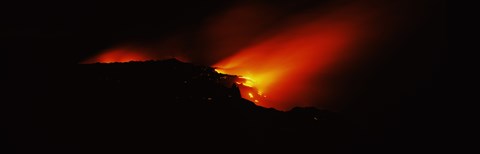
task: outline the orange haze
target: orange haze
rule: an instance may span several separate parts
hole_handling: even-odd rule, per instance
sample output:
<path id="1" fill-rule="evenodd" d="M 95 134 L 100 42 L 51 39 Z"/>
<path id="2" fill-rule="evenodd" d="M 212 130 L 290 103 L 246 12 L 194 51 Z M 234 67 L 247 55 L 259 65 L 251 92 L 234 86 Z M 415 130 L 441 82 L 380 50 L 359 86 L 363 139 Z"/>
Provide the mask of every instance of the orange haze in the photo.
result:
<path id="1" fill-rule="evenodd" d="M 311 85 L 322 78 L 318 75 L 326 73 L 332 66 L 340 63 L 354 54 L 348 52 L 365 38 L 366 15 L 360 11 L 360 9 L 348 7 L 324 15 L 315 20 L 307 21 L 303 21 L 299 24 L 288 26 L 260 42 L 242 49 L 235 54 L 215 64 L 216 70 L 223 73 L 239 75 L 249 79 L 242 83 L 246 86 L 241 87 L 242 97 L 250 100 L 261 106 L 267 107 L 271 107 L 282 110 L 287 110 L 296 106 L 313 106 L 315 103 L 313 98 L 318 98 L 319 95 L 325 95 L 326 89 L 320 85 Z M 259 92 L 259 95 L 251 95 Z"/>
<path id="2" fill-rule="evenodd" d="M 103 51 L 99 54 L 84 61 L 81 63 L 94 63 L 98 62 L 103 63 L 121 62 L 138 61 L 143 61 L 174 58 L 186 62 L 190 60 L 179 50 L 174 47 L 166 47 L 162 48 L 154 47 L 147 48 L 137 44 L 129 44 L 115 47 L 114 48 Z M 167 43 L 171 43 L 171 41 L 166 41 Z"/>
<path id="3" fill-rule="evenodd" d="M 322 83 L 322 74 L 327 74 L 336 66 L 343 64 L 358 51 L 357 46 L 365 42 L 373 34 L 374 18 L 374 13 L 371 8 L 366 5 L 353 5 L 340 5 L 324 9 L 306 11 L 297 16 L 290 16 L 279 21 L 270 19 L 266 16 L 259 17 L 249 14 L 242 16 L 241 24 L 248 23 L 244 31 L 241 26 L 225 27 L 232 24 L 223 23 L 231 20 L 221 20 L 220 24 L 214 25 L 205 32 L 212 34 L 202 41 L 209 40 L 213 45 L 206 48 L 212 50 L 203 54 L 223 57 L 223 59 L 213 65 L 218 72 L 242 76 L 238 82 L 243 98 L 248 99 L 260 106 L 271 107 L 281 110 L 288 110 L 296 106 L 317 106 L 319 99 L 329 94 L 325 83 Z M 167 58 L 150 51 L 136 48 L 114 48 L 88 60 L 84 63 L 101 62 L 124 62 L 134 60 L 146 60 Z M 247 18 L 253 18 L 252 21 L 264 20 L 270 23 L 277 22 L 272 28 L 266 28 L 266 22 L 257 22 L 249 23 Z M 230 14 L 237 18 L 244 11 L 237 11 L 227 14 L 225 18 Z M 239 39 L 234 37 L 238 34 L 242 38 L 249 36 L 249 39 Z M 255 11 L 255 7 L 247 7 L 247 11 Z M 254 23 L 259 23 L 258 27 L 255 27 Z M 215 54 L 221 50 L 223 54 Z M 216 42 L 220 44 L 215 47 Z M 215 29 L 219 30 L 215 34 Z"/>

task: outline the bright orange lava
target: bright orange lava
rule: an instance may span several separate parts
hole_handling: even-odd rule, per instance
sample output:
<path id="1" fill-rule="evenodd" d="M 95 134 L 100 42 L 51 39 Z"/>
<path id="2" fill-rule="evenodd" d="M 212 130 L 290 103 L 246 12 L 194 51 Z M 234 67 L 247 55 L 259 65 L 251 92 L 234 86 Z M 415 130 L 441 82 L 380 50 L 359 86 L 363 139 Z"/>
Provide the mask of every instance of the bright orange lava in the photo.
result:
<path id="1" fill-rule="evenodd" d="M 310 106 L 314 105 L 313 98 L 322 94 L 322 87 L 313 86 L 314 81 L 321 79 L 318 74 L 326 73 L 331 66 L 337 64 L 349 56 L 348 52 L 354 45 L 360 41 L 362 30 L 362 20 L 355 15 L 347 15 L 343 12 L 335 12 L 320 19 L 289 27 L 285 30 L 279 32 L 258 43 L 245 48 L 233 55 L 221 61 L 214 65 L 219 72 L 230 74 L 238 75 L 245 79 L 241 84 L 246 86 L 244 88 L 240 87 L 243 98 L 248 99 L 261 106 L 267 107 L 271 107 L 282 110 L 288 110 L 296 106 Z"/>
<path id="2" fill-rule="evenodd" d="M 212 51 L 202 54 L 210 58 L 220 55 L 222 57 L 233 51 L 237 51 L 232 55 L 217 62 L 213 67 L 220 73 L 240 76 L 236 82 L 239 86 L 242 97 L 251 101 L 258 105 L 266 107 L 272 107 L 279 110 L 288 110 L 296 106 L 317 106 L 319 99 L 328 95 L 327 84 L 322 78 L 322 74 L 327 74 L 336 66 L 343 63 L 356 54 L 351 52 L 358 45 L 363 43 L 373 32 L 374 22 L 375 8 L 356 5 L 355 4 L 317 12 L 307 12 L 298 16 L 293 16 L 267 30 L 255 36 L 253 32 L 246 35 L 252 42 L 236 43 L 240 40 L 220 37 L 211 42 L 226 40 L 225 46 L 220 45 L 221 52 Z M 177 55 L 177 51 L 165 50 L 154 52 L 137 48 L 126 48 L 122 47 L 109 50 L 82 63 L 107 62 L 116 62 L 141 61 L 153 59 L 165 59 L 172 55 Z M 219 24 L 224 26 L 220 32 L 219 36 L 230 36 L 230 30 L 234 36 L 243 34 L 242 26 L 235 26 L 228 28 L 230 24 Z M 190 53 L 191 58 L 197 54 Z M 246 17 L 255 17 L 250 14 Z M 256 30 L 262 28 L 251 28 Z M 215 49 L 215 45 L 210 48 Z M 229 48 L 234 46 L 239 48 Z"/>

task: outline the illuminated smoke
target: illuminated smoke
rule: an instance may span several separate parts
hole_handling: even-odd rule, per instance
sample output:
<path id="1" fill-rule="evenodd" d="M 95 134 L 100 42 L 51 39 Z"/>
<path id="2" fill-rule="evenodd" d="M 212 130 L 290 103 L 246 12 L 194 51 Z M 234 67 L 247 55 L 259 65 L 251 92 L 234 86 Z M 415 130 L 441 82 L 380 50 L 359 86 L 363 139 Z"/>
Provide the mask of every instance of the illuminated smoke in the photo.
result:
<path id="1" fill-rule="evenodd" d="M 139 61 L 158 59 L 176 58 L 184 61 L 197 62 L 189 60 L 203 58 L 203 62 L 213 63 L 217 72 L 241 76 L 238 82 L 243 98 L 248 99 L 260 106 L 271 107 L 281 110 L 287 110 L 297 106 L 315 106 L 322 97 L 328 95 L 328 88 L 322 79 L 322 75 L 332 70 L 335 66 L 344 64 L 350 58 L 355 56 L 356 46 L 371 40 L 367 39 L 375 34 L 373 21 L 379 13 L 378 9 L 355 3 L 341 5 L 334 5 L 308 11 L 280 19 L 281 11 L 276 11 L 266 6 L 257 6 L 241 5 L 227 11 L 224 15 L 214 18 L 212 22 L 207 22 L 197 41 L 205 45 L 198 47 L 199 52 L 183 52 L 178 46 L 167 49 L 147 48 L 136 46 L 122 46 L 107 50 L 83 63 L 104 62 L 116 62 Z M 196 49 L 195 45 L 188 49 Z"/>
<path id="2" fill-rule="evenodd" d="M 314 106 L 313 98 L 318 98 L 317 95 L 322 95 L 328 90 L 321 86 L 312 86 L 315 80 L 321 80 L 320 74 L 328 72 L 334 66 L 349 58 L 353 53 L 349 52 L 359 43 L 365 38 L 366 30 L 366 18 L 365 13 L 359 12 L 363 10 L 349 6 L 330 12 L 311 20 L 302 21 L 284 26 L 284 28 L 271 35 L 262 41 L 244 48 L 214 65 L 218 71 L 223 73 L 239 75 L 248 80 L 240 84 L 245 85 L 241 91 L 243 97 L 252 101 L 261 106 L 268 107 L 272 107 L 282 110 L 287 110 L 296 106 Z M 263 96 L 268 96 L 261 101 L 256 98 Z M 252 93 L 261 93 L 254 97 Z M 254 89 L 249 89 L 245 87 L 251 87 Z M 299 18 L 294 18 L 293 22 Z"/>

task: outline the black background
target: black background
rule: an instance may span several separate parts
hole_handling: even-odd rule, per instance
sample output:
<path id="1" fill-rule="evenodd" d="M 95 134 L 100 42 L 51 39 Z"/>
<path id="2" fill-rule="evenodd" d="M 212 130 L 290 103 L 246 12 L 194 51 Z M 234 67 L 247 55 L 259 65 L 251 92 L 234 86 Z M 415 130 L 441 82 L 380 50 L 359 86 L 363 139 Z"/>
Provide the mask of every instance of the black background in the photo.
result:
<path id="1" fill-rule="evenodd" d="M 131 41 L 146 41 L 160 39 L 179 32 L 195 32 L 195 27 L 200 26 L 205 19 L 236 3 L 233 1 L 159 1 L 154 3 L 130 2 L 88 2 L 84 1 L 74 2 L 18 2 L 2 5 L 1 20 L 3 26 L 1 34 L 4 54 L 3 66 L 7 66 L 5 83 L 7 100 L 2 102 L 5 120 L 2 125 L 2 144 L 14 149 L 26 141 L 41 142 L 45 134 L 38 132 L 32 124 L 32 103 L 38 103 L 36 99 L 47 93 L 50 81 L 55 74 L 115 44 Z M 342 92 L 336 101 L 346 103 L 341 111 L 356 118 L 357 123 L 367 128 L 378 142 L 380 147 L 402 149 L 407 139 L 409 147 L 423 147 L 438 135 L 432 126 L 436 121 L 435 106 L 446 99 L 443 89 L 445 83 L 444 78 L 447 59 L 446 50 L 447 46 L 446 35 L 446 1 L 413 1 L 397 16 L 413 18 L 411 23 L 404 23 L 408 30 L 399 32 L 374 48 L 385 51 L 370 57 L 368 61 L 343 76 L 351 76 L 340 80 L 345 84 L 339 85 Z M 292 4 L 321 5 L 323 2 L 303 1 L 265 1 L 267 3 L 281 7 Z"/>

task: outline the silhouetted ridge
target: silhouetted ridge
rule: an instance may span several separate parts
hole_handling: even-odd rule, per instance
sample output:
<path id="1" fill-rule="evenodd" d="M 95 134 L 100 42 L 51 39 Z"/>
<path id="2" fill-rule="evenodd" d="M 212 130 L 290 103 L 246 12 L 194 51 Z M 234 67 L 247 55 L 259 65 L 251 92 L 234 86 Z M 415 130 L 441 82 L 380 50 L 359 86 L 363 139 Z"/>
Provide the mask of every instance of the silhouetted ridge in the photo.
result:
<path id="1" fill-rule="evenodd" d="M 233 149 L 251 150 L 282 151 L 286 149 L 303 149 L 320 148 L 324 151 L 342 151 L 349 144 L 350 138 L 345 120 L 333 113 L 312 108 L 295 108 L 288 112 L 283 112 L 258 106 L 251 102 L 240 97 L 240 91 L 235 83 L 236 76 L 217 73 L 214 69 L 210 67 L 181 62 L 175 59 L 141 62 L 80 64 L 59 77 L 58 85 L 46 101 L 38 107 L 42 109 L 39 118 L 42 126 L 49 130 L 53 142 L 67 146 L 81 147 L 83 151 L 103 153 L 126 153 L 159 152 L 168 149 L 182 150 L 188 147 L 197 146 L 202 147 L 207 151 L 218 150 L 218 147 Z"/>

